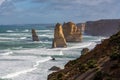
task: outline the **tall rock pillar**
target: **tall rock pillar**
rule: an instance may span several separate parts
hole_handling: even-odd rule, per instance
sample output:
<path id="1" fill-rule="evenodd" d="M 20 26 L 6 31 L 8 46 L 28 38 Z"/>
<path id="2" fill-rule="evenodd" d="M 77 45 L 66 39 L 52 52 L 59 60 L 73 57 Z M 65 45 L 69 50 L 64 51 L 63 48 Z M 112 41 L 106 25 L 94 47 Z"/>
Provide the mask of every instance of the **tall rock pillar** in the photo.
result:
<path id="1" fill-rule="evenodd" d="M 35 29 L 32 29 L 32 40 L 35 41 L 39 41 L 39 39 L 36 33 Z"/>
<path id="2" fill-rule="evenodd" d="M 57 23 L 55 27 L 54 33 L 54 37 L 52 45 L 52 48 L 65 47 L 67 47 L 65 38 L 64 37 L 62 26 L 61 24 Z"/>

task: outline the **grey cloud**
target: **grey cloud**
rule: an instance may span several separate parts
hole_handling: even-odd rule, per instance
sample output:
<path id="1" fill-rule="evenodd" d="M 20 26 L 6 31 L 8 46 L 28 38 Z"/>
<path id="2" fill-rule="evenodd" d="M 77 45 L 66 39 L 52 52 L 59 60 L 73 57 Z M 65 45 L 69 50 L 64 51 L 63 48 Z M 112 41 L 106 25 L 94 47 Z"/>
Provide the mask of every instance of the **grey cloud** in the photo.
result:
<path id="1" fill-rule="evenodd" d="M 3 2 L 0 6 L 0 14 L 3 15 L 7 15 L 11 13 L 15 8 L 15 5 L 14 7 L 13 2 L 9 1 L 7 1 L 7 0 Z"/>
<path id="2" fill-rule="evenodd" d="M 114 1 L 112 0 L 33 0 L 31 1 L 35 2 L 39 3 L 37 2 L 44 3 L 42 2 L 46 3 L 44 2 L 50 2 L 52 4 L 56 4 L 54 3 L 59 4 L 66 4 L 64 3 L 68 4 L 72 4 L 77 3 L 85 5 L 97 5 L 103 3 L 112 3 Z"/>

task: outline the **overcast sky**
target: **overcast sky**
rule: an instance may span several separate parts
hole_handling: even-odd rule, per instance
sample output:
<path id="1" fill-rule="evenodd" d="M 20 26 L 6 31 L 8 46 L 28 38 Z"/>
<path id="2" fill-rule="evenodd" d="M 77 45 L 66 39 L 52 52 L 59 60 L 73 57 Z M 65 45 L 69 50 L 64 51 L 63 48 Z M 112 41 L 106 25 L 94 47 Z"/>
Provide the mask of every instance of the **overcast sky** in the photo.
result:
<path id="1" fill-rule="evenodd" d="M 106 19 L 116 19 L 120 18 L 120 0 L 0 0 L 0 24 L 26 24 L 43 23 L 54 23 L 58 22 L 63 23 L 63 22 L 72 21 L 77 23 L 78 22 L 83 22 L 91 20 Z"/>

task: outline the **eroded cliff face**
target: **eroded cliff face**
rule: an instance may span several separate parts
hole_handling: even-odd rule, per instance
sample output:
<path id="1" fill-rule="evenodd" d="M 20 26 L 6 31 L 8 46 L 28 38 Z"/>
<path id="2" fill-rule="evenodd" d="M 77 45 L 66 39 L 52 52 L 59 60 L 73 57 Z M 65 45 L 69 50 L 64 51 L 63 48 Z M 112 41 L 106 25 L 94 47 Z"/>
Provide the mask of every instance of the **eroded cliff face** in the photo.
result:
<path id="1" fill-rule="evenodd" d="M 86 22 L 85 25 L 86 26 L 85 31 L 86 34 L 96 36 L 111 36 L 111 35 L 116 33 L 116 32 L 120 30 L 120 19 L 108 19 L 104 20 L 92 21 L 90 21 Z"/>
<path id="2" fill-rule="evenodd" d="M 66 64 L 64 69 L 57 72 L 54 72 L 48 76 L 48 80 L 120 80 L 120 50 L 120 30 L 118 33 L 112 36 L 108 39 L 102 40 L 101 44 L 96 45 L 96 47 L 92 50 L 83 55 L 81 55 L 78 59 L 70 61 Z"/>
<path id="3" fill-rule="evenodd" d="M 62 25 L 58 23 L 57 23 L 55 27 L 54 33 L 54 37 L 52 45 L 52 48 L 61 47 L 67 47 L 65 38 L 63 32 Z"/>
<path id="4" fill-rule="evenodd" d="M 35 41 L 39 41 L 39 39 L 36 33 L 35 29 L 32 29 L 32 40 Z"/>
<path id="5" fill-rule="evenodd" d="M 80 23 L 76 25 L 78 26 L 76 27 L 80 28 L 81 32 L 84 33 L 86 28 L 86 24 L 84 23 Z"/>
<path id="6" fill-rule="evenodd" d="M 82 40 L 82 34 L 80 28 L 77 27 L 74 23 L 70 22 L 66 23 L 64 23 L 63 26 L 63 31 L 65 38 L 67 42 L 81 42 Z"/>

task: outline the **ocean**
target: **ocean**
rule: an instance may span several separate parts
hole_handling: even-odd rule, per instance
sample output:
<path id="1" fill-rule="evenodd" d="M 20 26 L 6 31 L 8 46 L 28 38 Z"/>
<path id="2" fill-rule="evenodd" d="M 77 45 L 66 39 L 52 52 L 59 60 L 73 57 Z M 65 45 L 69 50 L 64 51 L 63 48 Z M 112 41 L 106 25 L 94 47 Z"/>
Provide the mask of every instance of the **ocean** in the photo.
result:
<path id="1" fill-rule="evenodd" d="M 64 68 L 64 65 L 70 60 L 72 60 L 78 58 L 81 54 L 81 50 L 86 47 L 90 49 L 93 49 L 96 44 L 99 43 L 100 43 L 101 39 L 103 39 L 106 37 L 95 36 L 85 35 L 84 33 L 83 37 L 83 41 L 78 43 L 67 43 L 67 48 L 51 48 L 54 35 L 54 25 L 48 24 L 41 24 L 37 25 L 38 24 L 34 25 L 1 25 L 0 28 L 0 80 L 47 80 L 47 76 L 53 71 L 49 71 L 49 69 L 53 66 L 57 66 L 61 68 Z M 31 29 L 35 28 L 33 29 L 35 29 L 39 37 L 40 41 L 36 42 L 33 42 L 32 39 Z M 52 61 L 53 56 L 56 60 Z"/>

